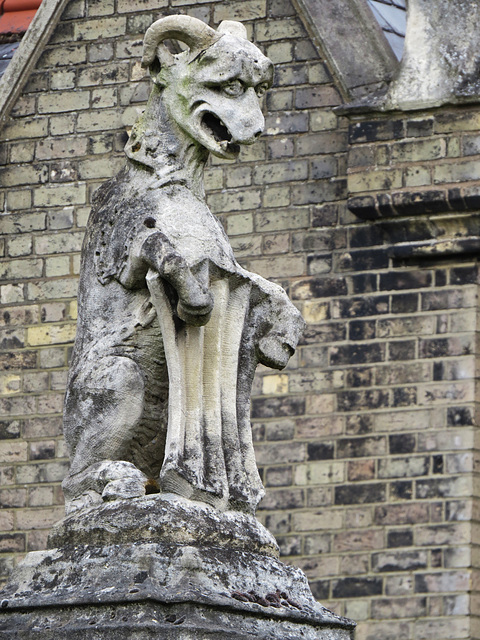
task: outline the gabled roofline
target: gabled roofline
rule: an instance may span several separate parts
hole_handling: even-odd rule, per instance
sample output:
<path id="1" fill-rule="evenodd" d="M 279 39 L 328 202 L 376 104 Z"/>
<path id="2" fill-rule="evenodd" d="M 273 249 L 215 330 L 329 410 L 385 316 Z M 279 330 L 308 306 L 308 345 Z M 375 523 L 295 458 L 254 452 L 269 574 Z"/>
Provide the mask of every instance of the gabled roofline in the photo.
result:
<path id="1" fill-rule="evenodd" d="M 15 103 L 23 87 L 49 40 L 69 0 L 43 0 L 11 61 L 0 80 L 0 126 L 4 123 L 11 109 Z"/>
<path id="2" fill-rule="evenodd" d="M 377 90 L 389 83 L 398 67 L 398 61 L 386 37 L 368 5 L 366 0 L 293 0 L 299 12 L 303 16 L 311 35 L 319 44 L 337 76 L 347 100 L 357 100 L 368 94 Z"/>

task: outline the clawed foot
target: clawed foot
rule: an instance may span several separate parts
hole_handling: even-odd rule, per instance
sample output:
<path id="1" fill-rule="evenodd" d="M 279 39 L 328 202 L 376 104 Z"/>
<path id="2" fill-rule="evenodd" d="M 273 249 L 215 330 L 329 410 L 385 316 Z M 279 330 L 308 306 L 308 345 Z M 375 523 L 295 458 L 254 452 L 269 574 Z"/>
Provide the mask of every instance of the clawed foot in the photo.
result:
<path id="1" fill-rule="evenodd" d="M 66 501 L 66 514 L 92 506 L 103 501 L 111 501 L 117 499 L 141 497 L 146 494 L 146 484 L 148 484 L 148 477 L 133 464 L 125 461 L 106 461 L 90 466 L 78 475 L 66 477 L 63 485 Z"/>
<path id="2" fill-rule="evenodd" d="M 257 349 L 257 357 L 261 363 L 269 367 L 277 369 L 283 369 L 287 364 L 295 349 L 280 336 L 274 335 L 267 335 L 259 341 Z"/>

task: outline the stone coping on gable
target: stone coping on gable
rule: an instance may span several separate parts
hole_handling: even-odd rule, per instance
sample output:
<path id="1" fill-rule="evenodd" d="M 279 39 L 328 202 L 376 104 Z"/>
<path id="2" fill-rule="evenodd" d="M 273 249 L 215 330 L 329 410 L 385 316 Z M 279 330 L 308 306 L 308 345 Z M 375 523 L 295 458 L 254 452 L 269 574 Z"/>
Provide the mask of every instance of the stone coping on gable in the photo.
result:
<path id="1" fill-rule="evenodd" d="M 58 22 L 69 0 L 43 0 L 11 61 L 0 79 L 0 126 L 4 123 L 30 73 L 34 69 L 35 65 Z"/>

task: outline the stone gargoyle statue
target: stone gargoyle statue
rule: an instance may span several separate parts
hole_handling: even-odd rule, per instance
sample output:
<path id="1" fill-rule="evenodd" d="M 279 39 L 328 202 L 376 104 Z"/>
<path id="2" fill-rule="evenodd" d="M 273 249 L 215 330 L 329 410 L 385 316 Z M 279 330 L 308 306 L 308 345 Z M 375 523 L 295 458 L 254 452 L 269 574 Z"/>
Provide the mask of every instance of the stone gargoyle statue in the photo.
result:
<path id="1" fill-rule="evenodd" d="M 265 126 L 258 100 L 272 84 L 273 65 L 248 38 L 243 24 L 224 20 L 216 31 L 193 17 L 176 15 L 159 19 L 146 32 L 142 65 L 149 68 L 154 85 L 145 111 L 136 123 L 126 146 L 127 167 L 97 190 L 83 248 L 79 295 L 79 320 L 65 403 L 64 431 L 71 459 L 71 469 L 63 484 L 68 513 L 105 501 L 137 497 L 156 492 L 174 494 L 206 503 L 222 511 L 233 509 L 253 514 L 264 492 L 255 461 L 249 416 L 252 379 L 258 363 L 280 369 L 286 366 L 305 324 L 282 288 L 239 266 L 221 225 L 205 204 L 203 170 L 210 153 L 222 159 L 236 159 L 242 144 L 253 144 Z M 172 54 L 164 43 L 168 39 L 180 41 L 188 47 L 182 53 Z"/>

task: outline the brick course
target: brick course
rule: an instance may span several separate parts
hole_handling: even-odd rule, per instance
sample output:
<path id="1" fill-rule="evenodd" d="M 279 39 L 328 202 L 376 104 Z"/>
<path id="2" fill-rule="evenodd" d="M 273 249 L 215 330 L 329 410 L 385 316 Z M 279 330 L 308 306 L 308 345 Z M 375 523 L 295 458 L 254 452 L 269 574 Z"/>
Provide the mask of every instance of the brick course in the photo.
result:
<path id="1" fill-rule="evenodd" d="M 283 373 L 260 368 L 254 386 L 252 424 L 260 471 L 268 492 L 258 515 L 277 537 L 285 560 L 303 568 L 322 603 L 359 621 L 357 639 L 480 638 L 475 518 L 477 506 L 472 464 L 476 453 L 477 262 L 474 253 L 451 248 L 460 239 L 474 242 L 479 221 L 473 210 L 479 189 L 480 117 L 475 106 L 403 115 L 346 115 L 333 110 L 342 101 L 340 88 L 320 49 L 314 48 L 290 0 L 236 2 L 172 0 L 71 1 L 2 132 L 0 294 L 0 581 L 25 551 L 44 548 L 49 527 L 63 515 L 60 484 L 68 465 L 61 433 L 61 411 L 67 364 L 75 331 L 78 258 L 93 191 L 122 165 L 126 134 L 123 116 L 126 107 L 144 105 L 146 81 L 138 62 L 143 31 L 160 15 L 180 11 L 216 24 L 223 19 L 244 19 L 249 32 L 276 64 L 276 84 L 266 99 L 266 135 L 233 166 L 213 158 L 207 171 L 208 203 L 224 224 L 242 265 L 283 284 L 309 323 L 298 350 Z M 412 246 L 443 242 L 441 257 L 433 252 L 411 255 Z"/>

